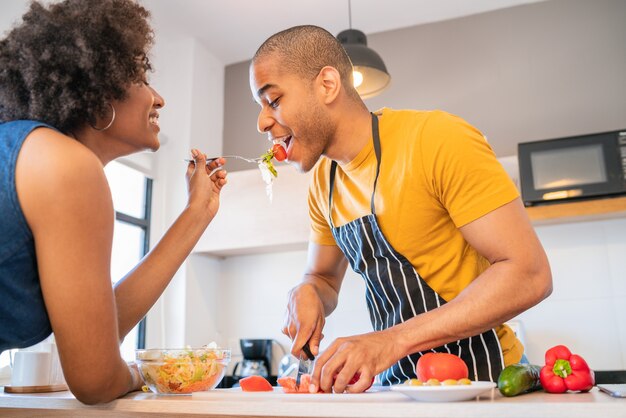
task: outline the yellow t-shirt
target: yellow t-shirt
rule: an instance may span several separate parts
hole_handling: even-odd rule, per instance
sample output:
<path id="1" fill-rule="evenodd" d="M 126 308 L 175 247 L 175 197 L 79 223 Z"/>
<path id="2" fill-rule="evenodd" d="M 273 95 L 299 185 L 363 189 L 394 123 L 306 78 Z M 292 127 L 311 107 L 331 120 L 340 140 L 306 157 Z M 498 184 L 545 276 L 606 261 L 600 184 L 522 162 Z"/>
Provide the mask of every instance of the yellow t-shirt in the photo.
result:
<path id="1" fill-rule="evenodd" d="M 467 243 L 458 229 L 518 197 L 519 193 L 480 132 L 459 117 L 440 111 L 393 110 L 385 108 L 378 112 L 381 155 L 380 171 L 375 194 L 375 212 L 382 232 L 393 248 L 405 257 L 434 291 L 447 301 L 452 300 L 489 266 L 489 262 Z M 376 169 L 376 157 L 371 140 L 353 160 L 337 167 L 332 215 L 336 227 L 371 213 L 370 204 Z M 328 203 L 330 160 L 322 157 L 315 169 L 309 193 L 309 203 L 311 222 L 311 241 L 321 245 L 336 245 L 328 221 Z M 523 354 L 523 346 L 508 326 L 496 327 L 506 365 L 518 362 Z"/>

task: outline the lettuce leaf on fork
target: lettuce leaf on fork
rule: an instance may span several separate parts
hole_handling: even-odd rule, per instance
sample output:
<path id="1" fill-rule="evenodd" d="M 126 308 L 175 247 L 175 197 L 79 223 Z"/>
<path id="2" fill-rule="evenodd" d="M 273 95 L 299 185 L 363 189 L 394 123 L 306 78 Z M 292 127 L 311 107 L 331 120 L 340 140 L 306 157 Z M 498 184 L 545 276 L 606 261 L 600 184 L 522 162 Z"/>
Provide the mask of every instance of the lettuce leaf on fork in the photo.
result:
<path id="1" fill-rule="evenodd" d="M 269 198 L 271 203 L 273 197 L 272 190 L 272 183 L 274 179 L 278 176 L 278 174 L 273 164 L 272 160 L 274 157 L 274 153 L 271 148 L 259 158 L 262 158 L 258 163 L 259 168 L 261 172 L 263 181 L 266 183 L 266 193 Z"/>
<path id="2" fill-rule="evenodd" d="M 274 157 L 274 153 L 271 147 L 269 150 L 262 155 L 261 156 L 261 162 L 260 160 L 259 165 L 262 171 L 263 171 L 263 167 L 262 169 L 261 166 L 265 166 L 265 168 L 275 177 L 279 176 L 272 162 L 272 160 Z"/>

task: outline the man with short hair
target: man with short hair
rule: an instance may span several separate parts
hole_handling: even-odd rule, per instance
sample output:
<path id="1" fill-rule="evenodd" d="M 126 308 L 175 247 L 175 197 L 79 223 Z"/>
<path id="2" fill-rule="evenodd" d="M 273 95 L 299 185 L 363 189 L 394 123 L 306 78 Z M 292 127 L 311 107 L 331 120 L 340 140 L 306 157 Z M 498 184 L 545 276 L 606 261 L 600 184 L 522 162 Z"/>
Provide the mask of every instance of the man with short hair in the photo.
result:
<path id="1" fill-rule="evenodd" d="M 309 205 L 312 224 L 306 269 L 301 283 L 291 290 L 283 332 L 293 339 L 292 353 L 299 354 L 306 342 L 317 356 L 326 318 L 336 307 L 340 288 L 348 264 L 365 279 L 367 304 L 374 332 L 336 339 L 316 360 L 310 390 L 363 392 L 376 374 L 382 385 L 396 384 L 415 377 L 415 364 L 425 351 L 454 353 L 467 363 L 471 380 L 496 380 L 504 365 L 519 362 L 524 349 L 512 330 L 503 323 L 549 296 L 553 285 L 547 258 L 532 228 L 517 191 L 481 133 L 459 117 L 440 111 L 393 110 L 386 108 L 371 114 L 352 85 L 352 65 L 340 42 L 326 30 L 313 26 L 297 26 L 271 36 L 257 51 L 250 66 L 250 84 L 254 98 L 261 107 L 257 128 L 275 143 L 283 142 L 289 162 L 303 172 L 315 169 L 309 192 Z M 356 383 L 348 384 L 356 373 L 361 375 Z"/>

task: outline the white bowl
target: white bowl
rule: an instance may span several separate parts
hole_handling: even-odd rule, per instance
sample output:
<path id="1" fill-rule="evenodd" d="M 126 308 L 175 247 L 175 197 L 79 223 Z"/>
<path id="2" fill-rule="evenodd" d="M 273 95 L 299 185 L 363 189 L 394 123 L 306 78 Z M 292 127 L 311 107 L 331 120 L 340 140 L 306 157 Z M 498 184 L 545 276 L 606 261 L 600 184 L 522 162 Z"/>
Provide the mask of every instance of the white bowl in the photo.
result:
<path id="1" fill-rule="evenodd" d="M 390 390 L 400 392 L 410 397 L 415 400 L 425 402 L 446 402 L 470 400 L 478 396 L 495 388 L 496 384 L 492 382 L 482 381 L 472 381 L 470 385 L 465 385 L 417 386 L 411 386 L 402 384 L 390 386 Z"/>

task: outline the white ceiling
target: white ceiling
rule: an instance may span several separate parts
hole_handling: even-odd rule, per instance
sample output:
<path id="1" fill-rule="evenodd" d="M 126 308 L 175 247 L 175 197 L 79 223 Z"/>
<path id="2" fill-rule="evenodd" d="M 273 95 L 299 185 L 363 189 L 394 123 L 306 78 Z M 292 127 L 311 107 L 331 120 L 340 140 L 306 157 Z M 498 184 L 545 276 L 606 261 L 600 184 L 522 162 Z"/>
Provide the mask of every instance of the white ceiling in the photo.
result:
<path id="1" fill-rule="evenodd" d="M 193 36 L 200 39 L 216 57 L 226 65 L 250 59 L 258 47 L 266 38 L 283 29 L 300 24 L 314 24 L 325 28 L 335 35 L 349 26 L 348 0 L 144 0 L 140 0 L 152 13 L 158 41 L 159 37 L 176 35 Z M 352 0 L 352 27 L 368 34 L 460 17 L 544 0 Z"/>
<path id="2" fill-rule="evenodd" d="M 138 0 L 152 12 L 154 26 L 157 33 L 157 44 L 160 38 L 175 36 L 192 36 L 200 39 L 213 54 L 226 65 L 250 59 L 260 44 L 272 34 L 292 26 L 303 24 L 314 24 L 325 28 L 335 35 L 349 26 L 348 0 Z M 352 27 L 369 34 L 455 18 L 544 0 L 352 0 Z M 0 35 L 19 19 L 26 10 L 30 0 L 0 0 Z M 43 0 L 47 3 L 57 0 Z"/>

